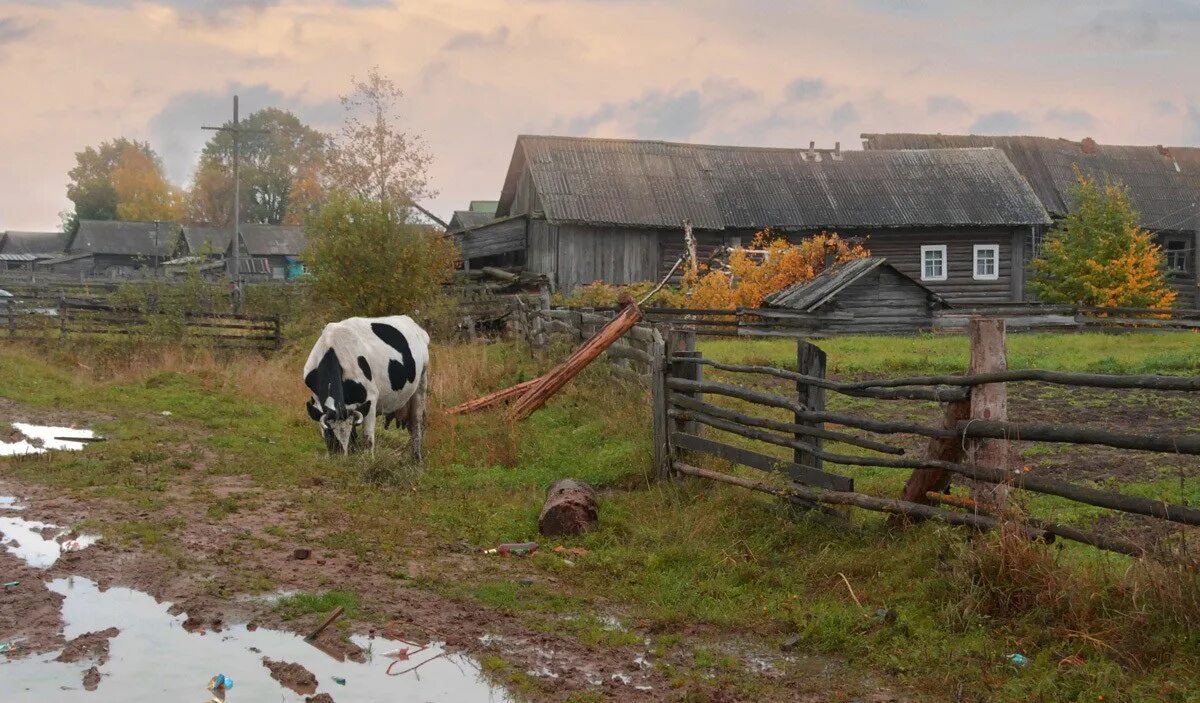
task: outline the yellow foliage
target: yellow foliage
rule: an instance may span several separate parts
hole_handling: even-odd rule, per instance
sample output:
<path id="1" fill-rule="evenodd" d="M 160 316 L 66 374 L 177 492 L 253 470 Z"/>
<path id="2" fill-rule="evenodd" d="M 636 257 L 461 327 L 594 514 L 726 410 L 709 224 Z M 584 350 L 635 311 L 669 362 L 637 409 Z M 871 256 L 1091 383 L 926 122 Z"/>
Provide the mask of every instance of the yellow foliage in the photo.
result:
<path id="1" fill-rule="evenodd" d="M 118 219 L 138 221 L 177 221 L 183 217 L 183 196 L 174 190 L 164 178 L 158 165 L 141 150 L 129 148 L 123 151 L 119 162 L 112 172 L 112 185 L 117 197 L 116 215 Z"/>

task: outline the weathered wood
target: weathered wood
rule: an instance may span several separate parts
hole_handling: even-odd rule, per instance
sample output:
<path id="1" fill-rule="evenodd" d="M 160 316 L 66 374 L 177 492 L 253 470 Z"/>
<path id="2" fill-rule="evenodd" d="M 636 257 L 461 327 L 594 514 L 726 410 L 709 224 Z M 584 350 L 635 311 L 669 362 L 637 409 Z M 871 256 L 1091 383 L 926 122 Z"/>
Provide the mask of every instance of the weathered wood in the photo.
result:
<path id="1" fill-rule="evenodd" d="M 805 340 L 797 340 L 797 371 L 801 374 L 817 378 L 826 378 L 826 353 Z M 797 402 L 811 411 L 818 412 L 825 410 L 825 390 L 822 386 L 796 380 Z M 814 435 L 809 441 L 818 453 L 809 452 L 795 446 L 793 459 L 794 463 L 820 470 L 823 468 L 819 453 L 823 448 L 822 439 L 819 435 Z M 810 425 L 817 429 L 823 429 L 823 424 L 819 422 L 804 422 L 802 418 L 795 417 L 795 425 Z M 798 440 L 802 433 L 794 433 L 794 438 Z"/>
<path id="2" fill-rule="evenodd" d="M 667 400 L 666 374 L 667 358 L 665 342 L 659 333 L 655 330 L 656 339 L 653 344 L 651 372 L 652 416 L 654 462 L 653 473 L 659 480 L 668 478 L 670 474 L 672 454 L 671 450 Z"/>
<path id="3" fill-rule="evenodd" d="M 491 407 L 505 401 L 513 399 L 528 390 L 539 379 L 530 379 L 510 387 L 493 392 L 470 401 L 462 403 L 447 410 L 446 414 L 453 415 L 473 412 Z"/>
<path id="4" fill-rule="evenodd" d="M 961 400 L 969 397 L 970 390 L 959 387 L 942 386 L 933 389 L 921 388 L 886 389 L 862 388 L 857 384 L 850 384 L 817 377 L 811 375 L 768 366 L 736 364 L 728 363 L 705 358 L 693 362 L 726 371 L 744 373 L 757 373 L 808 384 L 850 396 L 880 399 L 928 400 L 946 402 Z"/>
<path id="5" fill-rule="evenodd" d="M 971 321 L 968 328 L 971 356 L 969 372 L 975 374 L 1001 372 L 1007 368 L 1005 323 L 1003 319 L 976 318 Z M 1003 382 L 973 386 L 970 402 L 971 410 L 969 423 L 984 421 L 1007 421 L 1007 386 Z M 968 463 L 997 468 L 1009 473 L 1013 467 L 1012 446 L 1006 439 L 974 438 L 966 446 Z M 1008 487 L 1002 484 L 975 486 L 973 493 L 976 501 L 992 509 L 1003 510 L 1008 501 Z"/>
<path id="6" fill-rule="evenodd" d="M 673 446 L 692 451 L 704 453 L 767 472 L 776 472 L 789 478 L 796 474 L 802 476 L 806 484 L 847 491 L 853 491 L 853 478 L 816 470 L 795 464 L 785 459 L 770 456 L 703 437 L 675 431 L 671 436 Z"/>
<path id="7" fill-rule="evenodd" d="M 701 401 L 676 393 L 671 393 L 669 399 L 672 405 L 688 410 L 693 410 L 745 425 L 770 429 L 790 434 L 817 437 L 891 455 L 903 455 L 906 451 L 899 447 L 852 435 L 825 429 L 809 424 L 801 425 L 752 415 Z"/>
<path id="8" fill-rule="evenodd" d="M 888 388 L 906 386 L 971 386 L 989 383 L 1025 382 L 1040 382 L 1053 384 L 1114 389 L 1141 389 L 1167 391 L 1200 391 L 1200 377 L 1148 375 L 1114 375 L 1053 371 L 1037 369 L 1012 369 L 998 372 L 960 375 L 937 375 L 868 380 L 841 384 L 843 389 Z"/>
<path id="9" fill-rule="evenodd" d="M 638 307 L 630 302 L 623 311 L 598 333 L 586 342 L 565 361 L 540 378 L 510 407 L 509 416 L 510 420 L 517 421 L 524 419 L 541 407 L 544 403 L 642 318 L 642 313 Z"/>
<path id="10" fill-rule="evenodd" d="M 910 502 L 924 503 L 928 501 L 928 493 L 945 490 L 950 484 L 952 473 L 943 469 L 926 468 L 913 470 L 902 492 L 901 499 Z M 929 438 L 926 450 L 926 458 L 930 460 L 957 463 L 963 459 L 963 447 L 958 437 Z M 954 430 L 960 421 L 970 418 L 970 400 L 966 400 L 945 404 L 943 414 L 943 429 Z"/>
<path id="11" fill-rule="evenodd" d="M 304 639 L 309 640 L 314 640 L 330 625 L 341 616 L 344 612 L 343 606 L 338 606 Z"/>
<path id="12" fill-rule="evenodd" d="M 598 505 L 595 491 L 587 483 L 574 479 L 565 479 L 554 482 L 548 489 L 546 498 L 538 521 L 539 531 L 542 535 L 552 537 L 578 535 L 596 528 L 598 520 Z"/>

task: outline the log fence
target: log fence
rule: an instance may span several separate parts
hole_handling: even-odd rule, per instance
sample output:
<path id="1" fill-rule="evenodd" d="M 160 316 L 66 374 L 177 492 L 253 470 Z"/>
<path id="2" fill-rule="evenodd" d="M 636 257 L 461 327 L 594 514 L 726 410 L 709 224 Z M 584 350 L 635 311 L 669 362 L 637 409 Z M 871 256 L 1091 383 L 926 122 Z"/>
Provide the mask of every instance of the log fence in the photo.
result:
<path id="1" fill-rule="evenodd" d="M 1200 526 L 1200 509 L 1166 500 L 1138 496 L 1028 472 L 1016 459 L 1016 442 L 1027 441 L 1088 445 L 1190 456 L 1200 455 L 1200 434 L 1119 432 L 1065 424 L 1011 422 L 1007 412 L 1007 383 L 1048 383 L 1086 388 L 1200 392 L 1200 378 L 1175 376 L 1080 374 L 1033 369 L 1007 370 L 1004 319 L 977 318 L 970 323 L 971 363 L 968 373 L 845 382 L 825 378 L 825 355 L 807 340 L 797 342 L 797 370 L 732 363 L 704 358 L 693 350 L 673 351 L 694 331 L 668 327 L 651 382 L 656 472 L 660 478 L 691 476 L 768 493 L 807 507 L 827 505 L 850 506 L 892 514 L 891 524 L 927 519 L 991 530 L 1010 521 L 1032 538 L 1073 540 L 1118 553 L 1140 556 L 1152 551 L 1115 535 L 1102 534 L 1015 511 L 1011 503 L 1015 490 L 1042 494 L 1092 506 L 1181 525 Z M 913 400 L 941 403 L 941 425 L 892 418 L 884 420 L 824 409 L 826 392 L 889 402 Z M 912 471 L 898 498 L 871 496 L 855 491 L 853 478 L 838 472 L 838 467 L 877 467 Z M 771 477 L 759 481 L 697 465 L 705 456 L 764 472 Z M 878 436 L 903 434 L 929 438 L 921 457 Z M 723 380 L 729 377 L 753 377 L 773 389 L 795 385 L 794 395 L 789 396 Z M 967 483 L 973 497 L 946 496 L 954 481 Z M 701 377 L 704 367 L 725 372 L 721 381 Z M 829 450 L 834 441 L 862 454 L 843 454 Z M 1153 553 L 1158 558 L 1182 558 Z"/>

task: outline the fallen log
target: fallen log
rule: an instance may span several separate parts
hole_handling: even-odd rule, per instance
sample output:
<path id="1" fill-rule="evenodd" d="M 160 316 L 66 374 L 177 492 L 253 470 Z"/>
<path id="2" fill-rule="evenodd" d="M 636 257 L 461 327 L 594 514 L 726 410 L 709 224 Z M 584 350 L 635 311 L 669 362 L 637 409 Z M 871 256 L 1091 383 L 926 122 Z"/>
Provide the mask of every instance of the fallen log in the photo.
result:
<path id="1" fill-rule="evenodd" d="M 310 641 L 314 640 L 330 625 L 336 620 L 343 615 L 344 611 L 343 606 L 337 606 L 322 623 L 315 628 L 305 639 Z"/>
<path id="2" fill-rule="evenodd" d="M 522 382 L 510 387 L 490 393 L 473 400 L 462 403 L 447 410 L 446 414 L 454 415 L 478 411 L 498 404 L 518 396 L 530 388 L 539 380 L 535 378 Z"/>
<path id="3" fill-rule="evenodd" d="M 548 489 L 546 499 L 538 520 L 539 532 L 545 536 L 571 536 L 594 530 L 598 521 L 598 506 L 595 491 L 586 483 L 573 479 L 564 479 L 555 482 Z"/>
<path id="4" fill-rule="evenodd" d="M 641 309 L 626 295 L 623 301 L 626 305 L 619 314 L 573 353 L 569 358 L 535 381 L 509 409 L 509 420 L 515 422 L 526 418 L 545 404 L 545 402 L 609 347 L 637 324 L 644 317 Z"/>

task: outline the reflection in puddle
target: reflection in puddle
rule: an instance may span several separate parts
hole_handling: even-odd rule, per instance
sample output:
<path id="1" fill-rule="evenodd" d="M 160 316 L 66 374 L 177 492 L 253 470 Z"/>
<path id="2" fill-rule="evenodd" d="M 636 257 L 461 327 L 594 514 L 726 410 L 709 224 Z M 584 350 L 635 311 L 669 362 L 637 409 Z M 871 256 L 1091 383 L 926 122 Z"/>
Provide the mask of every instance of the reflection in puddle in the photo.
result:
<path id="1" fill-rule="evenodd" d="M 250 632 L 243 624 L 203 635 L 186 632 L 182 626 L 184 615 L 170 616 L 167 603 L 157 603 L 145 593 L 123 588 L 111 588 L 102 592 L 89 579 L 57 579 L 48 586 L 63 597 L 64 636 L 68 638 L 114 626 L 121 630 L 110 642 L 110 660 L 99 668 L 103 678 L 96 692 L 84 692 L 81 677 L 93 662 L 63 663 L 53 661 L 57 652 L 0 663 L 0 680 L 5 681 L 3 701 L 83 700 L 92 703 L 152 703 L 206 700 L 205 684 L 219 672 L 235 681 L 227 696 L 228 703 L 271 701 L 302 702 L 303 697 L 281 686 L 262 663 L 262 657 L 300 664 L 316 676 L 319 692 L 329 693 L 336 701 L 391 701 L 417 703 L 428 701 L 511 701 L 506 693 L 483 680 L 473 662 L 462 655 L 448 655 L 435 645 L 412 659 L 410 666 L 421 664 L 428 657 L 438 657 L 416 671 L 399 676 L 387 676 L 387 667 L 394 661 L 381 654 L 409 646 L 404 643 L 380 638 L 353 637 L 354 642 L 368 651 L 366 663 L 340 662 L 308 644 L 299 635 L 260 628 Z M 335 677 L 346 680 L 344 686 L 335 682 Z"/>
<path id="2" fill-rule="evenodd" d="M 49 450 L 63 450 L 74 451 L 83 450 L 85 441 L 72 441 L 72 439 L 87 440 L 96 438 L 94 432 L 90 430 L 62 427 L 33 425 L 14 421 L 11 426 L 26 438 L 16 442 L 0 442 L 0 456 L 14 456 L 43 453 Z"/>
<path id="3" fill-rule="evenodd" d="M 6 510 L 13 511 L 24 510 L 25 506 L 20 504 L 14 496 L 0 496 L 0 510 Z"/>
<path id="4" fill-rule="evenodd" d="M 79 551 L 97 542 L 100 537 L 93 535 L 82 535 L 72 538 L 67 537 L 70 531 L 57 525 L 14 517 L 0 516 L 0 544 L 4 545 L 5 549 L 35 568 L 48 568 L 55 563 L 64 551 Z"/>

